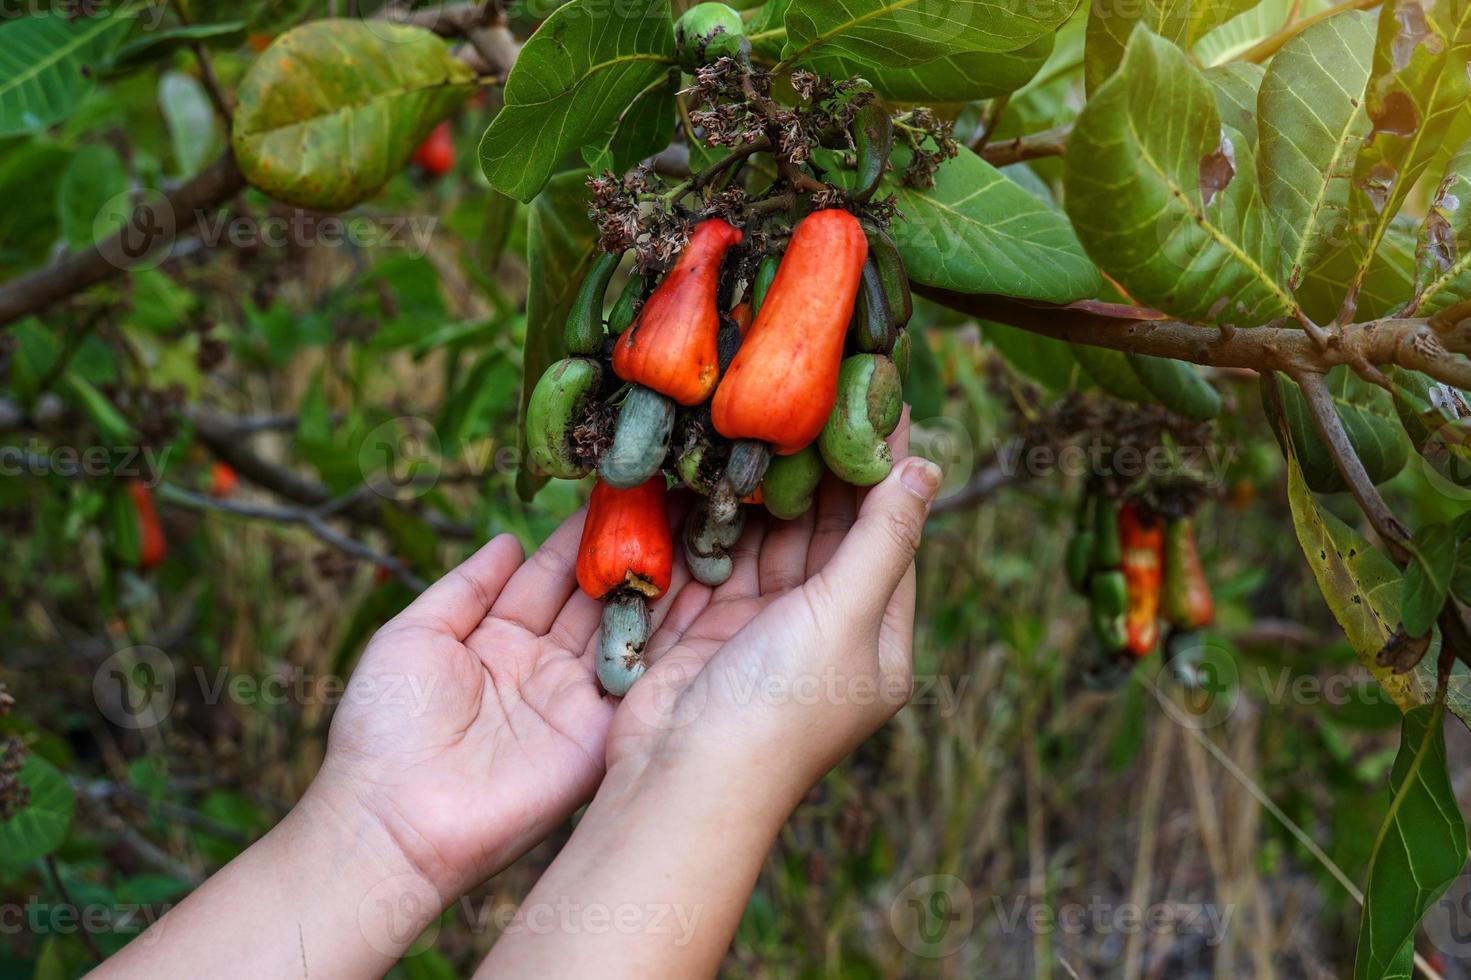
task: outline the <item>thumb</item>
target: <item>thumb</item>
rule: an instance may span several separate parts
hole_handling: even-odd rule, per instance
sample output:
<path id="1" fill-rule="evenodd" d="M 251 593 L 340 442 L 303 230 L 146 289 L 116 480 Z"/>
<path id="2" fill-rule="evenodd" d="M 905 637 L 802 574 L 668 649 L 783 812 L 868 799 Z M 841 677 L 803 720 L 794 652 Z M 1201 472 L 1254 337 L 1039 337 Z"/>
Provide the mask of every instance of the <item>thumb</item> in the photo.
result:
<path id="1" fill-rule="evenodd" d="M 845 617 L 857 614 L 879 617 L 911 564 L 920 542 L 929 506 L 939 488 L 943 475 L 938 465 L 921 457 L 910 457 L 901 461 L 883 481 L 867 492 L 855 523 L 819 576 L 824 590 Z"/>

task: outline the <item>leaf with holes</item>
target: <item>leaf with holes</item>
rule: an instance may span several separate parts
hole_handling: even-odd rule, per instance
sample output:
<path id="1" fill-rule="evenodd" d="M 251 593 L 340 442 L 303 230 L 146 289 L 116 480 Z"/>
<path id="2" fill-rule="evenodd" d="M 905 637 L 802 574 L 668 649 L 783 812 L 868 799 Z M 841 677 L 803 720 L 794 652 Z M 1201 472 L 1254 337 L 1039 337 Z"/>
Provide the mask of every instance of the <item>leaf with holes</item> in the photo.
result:
<path id="1" fill-rule="evenodd" d="M 1471 82 L 1467 75 L 1467 60 L 1471 53 L 1471 4 L 1458 0 L 1396 0 L 1381 7 L 1371 73 L 1365 98 L 1371 129 L 1356 159 L 1351 200 L 1355 224 L 1362 227 L 1367 245 L 1357 265 L 1344 306 L 1346 312 L 1357 302 L 1356 284 L 1364 278 L 1380 242 L 1407 195 L 1446 138 L 1471 93 Z"/>
<path id="2" fill-rule="evenodd" d="M 581 283 L 596 256 L 596 230 L 586 215 L 586 170 L 557 174 L 531 205 L 527 230 L 527 261 L 529 277 L 522 370 L 519 435 L 520 459 L 528 459 L 525 441 L 525 414 L 532 390 L 548 366 L 566 355 L 563 337 L 566 318 Z M 522 499 L 529 501 L 547 481 L 522 465 L 517 475 L 517 490 Z"/>
<path id="3" fill-rule="evenodd" d="M 942 164 L 937 173 L 934 188 L 896 188 L 897 205 L 906 218 L 890 228 L 911 279 L 930 285 L 969 293 L 989 293 L 1062 304 L 1094 295 L 1100 284 L 1097 271 L 1082 251 L 1066 220 L 971 151 L 961 148 L 959 156 Z M 900 172 L 908 162 L 903 149 L 894 158 L 894 169 Z"/>
<path id="4" fill-rule="evenodd" d="M 1471 295 L 1471 142 L 1466 142 L 1452 157 L 1420 228 L 1415 256 L 1414 297 L 1405 311 L 1406 315 L 1429 315 Z"/>
<path id="5" fill-rule="evenodd" d="M 504 89 L 505 105 L 493 119 L 479 146 L 481 166 L 493 186 L 520 201 L 530 201 L 547 182 L 567 155 L 610 131 L 632 103 L 669 71 L 674 62 L 674 39 L 667 0 L 631 0 L 613 7 L 591 0 L 575 0 L 555 10 L 523 47 Z"/>
<path id="6" fill-rule="evenodd" d="M 275 198 L 302 207 L 333 211 L 347 209 L 369 198 L 402 169 L 427 133 L 473 92 L 474 72 L 452 55 L 444 41 L 420 27 L 327 18 L 282 34 L 254 63 L 239 87 L 232 137 L 236 158 L 248 182 Z"/>
<path id="7" fill-rule="evenodd" d="M 1285 44 L 1267 70 L 1260 92 L 1260 140 L 1259 175 L 1265 201 L 1276 221 L 1281 246 L 1286 254 L 1284 274 L 1294 287 L 1346 230 L 1351 180 L 1357 151 L 1370 126 L 1363 101 L 1374 41 L 1374 19 L 1371 14 L 1349 10 L 1318 23 Z"/>
<path id="8" fill-rule="evenodd" d="M 1414 935 L 1422 916 L 1459 875 L 1468 859 L 1467 832 L 1448 773 L 1443 725 L 1444 705 L 1436 703 L 1409 710 L 1403 718 L 1400 747 L 1389 778 L 1392 796 L 1388 813 L 1377 837 L 1364 891 L 1365 898 L 1354 970 L 1354 980 L 1378 980 L 1399 968 L 1413 952 Z"/>
<path id="9" fill-rule="evenodd" d="M 910 68 L 957 54 L 980 51 L 999 52 L 1019 50 L 1051 34 L 1072 15 L 1078 0 L 1035 0 L 1027 4 L 1008 3 L 1003 0 L 948 0 L 940 3 L 911 0 L 803 0 L 789 5 L 785 12 L 786 42 L 782 59 L 789 64 L 806 64 L 809 58 L 836 57 L 882 69 Z"/>
<path id="10" fill-rule="evenodd" d="M 91 17 L 71 17 L 59 10 L 11 19 L 0 18 L 0 137 L 38 131 L 66 118 L 103 73 L 118 45 L 134 24 L 132 13 L 110 11 Z"/>
<path id="11" fill-rule="evenodd" d="M 1296 307 L 1280 276 L 1280 253 L 1272 238 L 1251 167 L 1252 128 L 1223 122 L 1217 100 L 1228 100 L 1243 76 L 1225 74 L 1215 84 L 1194 67 L 1179 48 L 1139 26 L 1130 41 L 1121 69 L 1097 90 L 1076 123 L 1065 161 L 1065 205 L 1085 249 L 1136 301 L 1190 321 L 1255 326 L 1289 315 Z"/>
<path id="12" fill-rule="evenodd" d="M 1089 9 L 1084 67 L 1087 87 L 1091 93 L 1108 78 L 1123 60 L 1126 47 L 1136 26 L 1142 25 L 1153 33 L 1188 51 L 1210 31 L 1256 4 L 1259 0 L 1141 0 L 1133 4 L 1115 4 L 1095 3 Z"/>
<path id="13" fill-rule="evenodd" d="M 1362 664 L 1403 711 L 1426 700 L 1413 676 L 1396 675 L 1376 662 L 1378 655 L 1390 638 L 1400 618 L 1401 573 L 1392 562 L 1354 530 L 1332 514 L 1321 509 L 1304 480 L 1294 452 L 1287 451 L 1289 504 L 1298 541 L 1327 605 Z"/>
<path id="14" fill-rule="evenodd" d="M 43 857 L 53 851 L 63 843 L 71 824 L 75 808 L 75 796 L 65 778 L 52 764 L 37 756 L 29 755 L 19 773 L 19 785 L 30 793 L 28 802 L 8 820 L 0 823 L 0 858 L 13 865 Z"/>

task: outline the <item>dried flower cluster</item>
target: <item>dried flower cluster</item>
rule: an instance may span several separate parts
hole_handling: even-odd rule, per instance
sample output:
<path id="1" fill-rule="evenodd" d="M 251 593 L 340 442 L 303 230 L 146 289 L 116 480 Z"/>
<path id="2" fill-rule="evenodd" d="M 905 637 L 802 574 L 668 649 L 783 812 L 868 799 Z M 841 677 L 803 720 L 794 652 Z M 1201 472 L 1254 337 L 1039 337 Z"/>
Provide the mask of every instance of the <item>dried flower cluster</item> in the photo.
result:
<path id="1" fill-rule="evenodd" d="M 953 135 L 954 122 L 939 119 L 927 107 L 918 107 L 896 118 L 895 135 L 910 148 L 911 158 L 901 179 L 906 186 L 921 188 L 933 186 L 935 173 L 944 162 L 958 155 L 959 145 Z"/>

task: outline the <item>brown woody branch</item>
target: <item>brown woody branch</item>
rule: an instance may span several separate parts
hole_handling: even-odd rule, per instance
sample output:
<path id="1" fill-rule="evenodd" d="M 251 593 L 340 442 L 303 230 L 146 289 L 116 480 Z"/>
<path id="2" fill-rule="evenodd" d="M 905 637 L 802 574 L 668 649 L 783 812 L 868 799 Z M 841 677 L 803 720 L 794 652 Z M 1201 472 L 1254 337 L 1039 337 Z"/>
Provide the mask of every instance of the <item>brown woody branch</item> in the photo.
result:
<path id="1" fill-rule="evenodd" d="M 1404 564 L 1408 559 L 1409 530 L 1395 517 L 1375 485 L 1353 447 L 1335 405 L 1322 373 L 1304 372 L 1293 377 L 1302 391 L 1314 424 L 1338 467 L 1358 505 L 1397 562 Z"/>
<path id="2" fill-rule="evenodd" d="M 1064 125 L 1036 133 L 982 144 L 978 152 L 983 159 L 997 167 L 1025 161 L 1064 154 L 1072 131 L 1071 125 Z"/>
<path id="3" fill-rule="evenodd" d="M 121 231 L 100 243 L 69 254 L 49 265 L 0 286 L 0 328 L 124 272 L 156 264 L 158 253 L 173 246 L 176 234 L 193 234 L 197 225 L 174 224 L 220 206 L 247 186 L 230 149 L 225 151 L 214 163 L 192 179 L 165 195 L 163 222 L 151 202 L 141 202 L 125 222 Z M 448 8 L 427 8 L 399 18 L 402 22 L 424 27 L 441 36 L 464 36 L 470 47 L 458 55 L 482 76 L 503 80 L 520 51 L 506 24 L 498 3 L 456 5 Z"/>
<path id="4" fill-rule="evenodd" d="M 401 506 L 397 502 L 371 492 L 347 498 L 335 497 L 325 485 L 290 468 L 266 459 L 252 449 L 247 438 L 250 433 L 261 430 L 250 426 L 250 420 L 240 420 L 207 408 L 196 407 L 189 412 L 196 434 L 217 457 L 231 466 L 243 477 L 287 500 L 311 509 L 326 508 L 356 523 L 374 526 L 382 526 L 382 506 Z M 472 541 L 476 536 L 474 530 L 435 512 L 424 510 L 419 515 L 441 536 Z"/>
<path id="5" fill-rule="evenodd" d="M 1422 372 L 1453 387 L 1471 389 L 1471 361 L 1463 355 L 1471 351 L 1471 320 L 1439 332 L 1424 318 L 1385 319 L 1343 326 L 1329 333 L 1322 348 L 1300 327 L 1263 327 L 1229 330 L 1180 322 L 1152 310 L 1088 301 L 1062 306 L 1026 303 L 1002 297 L 962 293 L 914 284 L 917 294 L 980 319 L 996 321 L 1064 341 L 1177 359 L 1212 367 L 1249 369 L 1260 372 L 1278 370 L 1295 377 L 1307 373 L 1322 374 L 1339 365 L 1395 365 Z"/>

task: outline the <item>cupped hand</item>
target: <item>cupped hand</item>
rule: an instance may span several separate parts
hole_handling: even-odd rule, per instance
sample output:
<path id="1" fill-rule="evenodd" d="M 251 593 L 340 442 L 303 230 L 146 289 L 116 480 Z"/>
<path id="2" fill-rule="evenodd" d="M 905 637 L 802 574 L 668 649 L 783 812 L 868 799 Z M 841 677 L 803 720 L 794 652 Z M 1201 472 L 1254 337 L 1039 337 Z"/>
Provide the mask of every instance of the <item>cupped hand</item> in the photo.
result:
<path id="1" fill-rule="evenodd" d="M 377 633 L 367 646 L 333 721 L 326 759 L 312 792 L 329 805 L 361 812 L 383 827 L 410 866 L 447 901 L 496 873 L 540 840 L 590 798 L 610 763 L 641 761 L 672 738 L 804 739 L 784 756 L 795 779 L 815 778 L 907 700 L 914 594 L 912 559 L 939 471 L 921 459 L 902 461 L 884 483 L 863 494 L 829 479 L 810 514 L 788 523 L 753 514 L 736 548 L 733 577 L 715 590 L 694 582 L 679 562 L 668 592 L 652 607 L 651 670 L 622 701 L 603 695 L 595 676 L 595 650 L 602 606 L 576 589 L 575 562 L 584 513 L 571 517 L 527 560 L 509 534 L 495 539 L 436 583 Z"/>
<path id="2" fill-rule="evenodd" d="M 734 549 L 734 573 L 714 590 L 691 582 L 653 611 L 656 628 L 647 650 L 651 667 L 628 694 L 613 719 L 607 756 L 610 765 L 642 766 L 662 751 L 693 752 L 717 767 L 734 759 L 761 761 L 776 791 L 803 792 L 910 699 L 915 588 L 914 559 L 930 504 L 943 477 L 938 467 L 922 458 L 901 459 L 883 483 L 864 491 L 826 477 L 815 507 L 796 520 L 752 519 Z M 907 446 L 907 425 L 893 439 L 900 451 Z"/>

